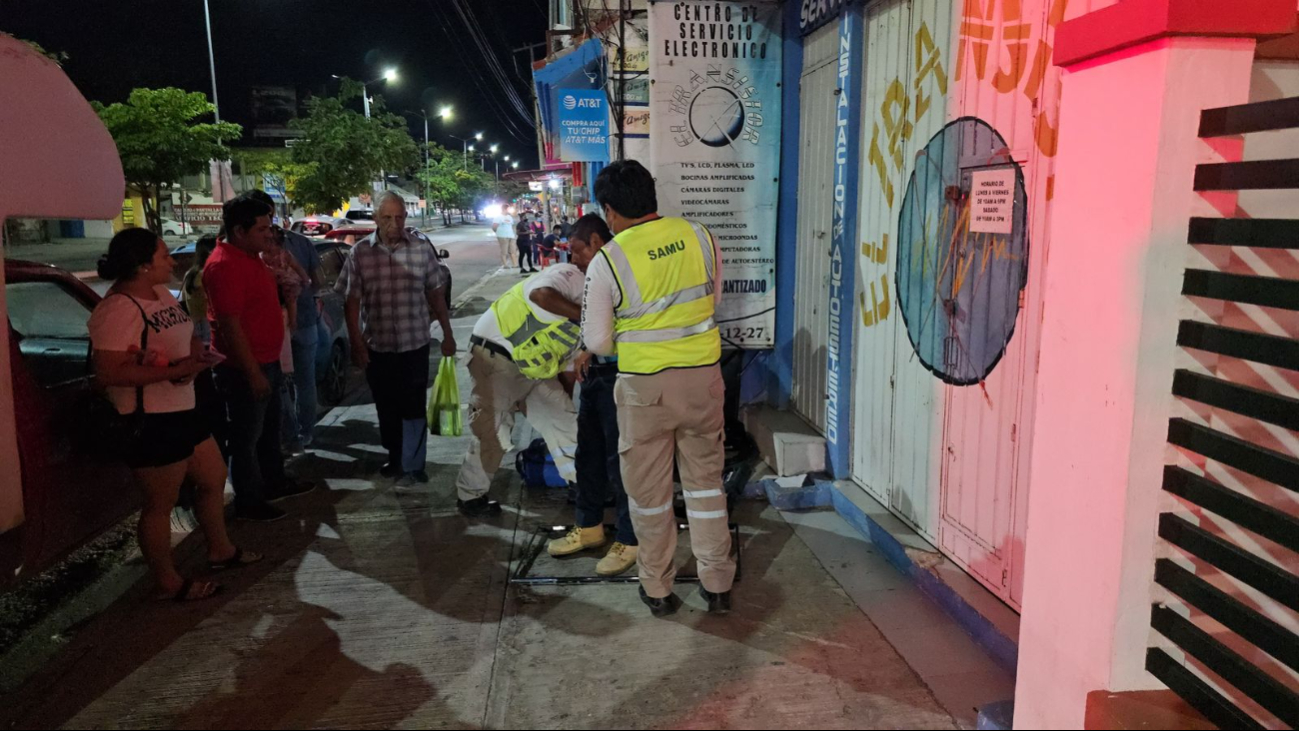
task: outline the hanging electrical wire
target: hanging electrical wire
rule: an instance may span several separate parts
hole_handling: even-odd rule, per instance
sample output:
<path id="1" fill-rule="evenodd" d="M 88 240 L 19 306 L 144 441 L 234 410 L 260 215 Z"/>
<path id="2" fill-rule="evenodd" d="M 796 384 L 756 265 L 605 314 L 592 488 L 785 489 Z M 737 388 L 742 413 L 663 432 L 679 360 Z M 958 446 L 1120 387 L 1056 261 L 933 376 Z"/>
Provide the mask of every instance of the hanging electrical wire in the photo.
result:
<path id="1" fill-rule="evenodd" d="M 528 126 L 535 127 L 535 121 L 517 89 L 510 81 L 502 65 L 487 40 L 482 28 L 465 0 L 452 0 L 452 5 L 456 10 L 470 38 L 477 47 L 487 68 L 505 94 L 510 106 Z"/>
<path id="2" fill-rule="evenodd" d="M 512 104 L 504 104 L 497 92 L 491 89 L 478 69 L 469 67 L 469 60 L 477 55 L 469 46 L 462 35 L 452 30 L 455 25 L 442 0 L 425 0 L 431 9 L 443 19 L 439 24 L 450 42 L 458 48 L 460 60 L 466 65 L 467 76 L 472 79 L 480 94 L 500 123 L 506 127 L 506 132 L 520 142 L 528 143 L 532 137 L 531 133 L 523 131 L 514 119 L 517 113 Z M 536 126 L 531 117 L 525 115 L 524 120 L 529 127 Z"/>

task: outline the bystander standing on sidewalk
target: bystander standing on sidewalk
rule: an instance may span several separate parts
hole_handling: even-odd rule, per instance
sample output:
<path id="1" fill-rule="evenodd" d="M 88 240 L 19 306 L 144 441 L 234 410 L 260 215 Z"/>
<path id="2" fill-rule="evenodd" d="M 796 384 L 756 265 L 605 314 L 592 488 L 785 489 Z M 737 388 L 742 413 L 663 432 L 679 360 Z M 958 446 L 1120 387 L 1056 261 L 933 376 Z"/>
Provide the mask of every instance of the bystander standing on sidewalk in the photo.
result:
<path id="1" fill-rule="evenodd" d="M 516 224 L 516 244 L 518 252 L 520 269 L 522 274 L 526 275 L 537 271 L 534 259 L 534 251 L 532 235 L 532 230 L 529 212 L 520 215 Z"/>
<path id="2" fill-rule="evenodd" d="M 317 353 L 319 340 L 319 313 L 317 298 L 324 283 L 320 257 L 311 239 L 285 228 L 283 246 L 287 252 L 308 275 L 309 283 L 301 289 L 296 301 L 296 319 L 290 323 L 290 340 L 293 364 L 292 389 L 286 387 L 281 390 L 284 416 L 283 434 L 290 447 L 306 449 L 312 445 L 318 408 L 316 384 Z M 271 197 L 262 191 L 254 191 L 251 195 L 270 205 Z"/>
<path id="3" fill-rule="evenodd" d="M 203 269 L 217 245 L 217 235 L 207 233 L 196 242 L 194 263 L 183 278 L 180 293 L 182 302 L 194 325 L 195 335 L 206 348 L 210 348 L 212 339 L 211 324 L 208 318 L 208 302 L 203 280 Z M 227 458 L 228 425 L 225 403 L 217 389 L 214 373 L 210 370 L 197 375 L 194 381 L 198 409 L 205 418 L 223 458 Z"/>
<path id="4" fill-rule="evenodd" d="M 97 270 L 102 279 L 115 282 L 93 313 L 88 326 L 93 348 L 96 377 L 120 414 L 133 415 L 134 433 L 126 437 L 124 457 L 144 495 L 137 533 L 140 548 L 159 586 L 159 598 L 180 601 L 202 600 L 220 591 L 218 583 L 183 578 L 177 571 L 172 555 L 170 520 L 183 481 L 190 480 L 197 488 L 196 516 L 207 541 L 207 556 L 213 569 L 235 568 L 262 560 L 260 555 L 239 550 L 227 537 L 223 497 L 227 470 L 204 418 L 197 409 L 193 378 L 208 371 L 214 363 L 194 333 L 193 322 L 167 288 L 175 263 L 162 239 L 147 229 L 132 228 L 115 235 Z"/>
<path id="5" fill-rule="evenodd" d="M 615 542 L 595 569 L 599 576 L 618 576 L 637 564 L 638 544 L 631 520 L 627 495 L 623 485 L 619 454 L 619 432 L 614 392 L 618 376 L 617 356 L 597 356 L 587 351 L 578 356 L 575 366 L 581 385 L 578 413 L 578 444 L 576 456 L 577 487 L 576 492 L 575 527 L 562 538 L 550 541 L 548 551 L 553 557 L 565 556 L 605 545 L 604 516 L 607 502 L 613 500 L 616 507 Z M 589 262 L 613 236 L 604 221 L 595 215 L 586 215 L 572 228 L 569 240 L 575 260 Z"/>
<path id="6" fill-rule="evenodd" d="M 516 223 L 513 213 L 513 208 L 509 206 L 502 206 L 500 215 L 493 221 L 492 230 L 497 239 L 500 250 L 502 268 L 513 268 L 518 266 L 518 252 L 515 242 L 515 229 Z"/>
<path id="7" fill-rule="evenodd" d="M 222 215 L 226 237 L 219 242 L 204 271 L 215 350 L 228 360 L 216 368 L 217 384 L 225 400 L 230 426 L 228 445 L 232 481 L 236 495 L 236 516 L 246 520 L 266 522 L 282 519 L 286 513 L 269 503 L 310 491 L 314 486 L 300 484 L 285 475 L 281 442 L 278 391 L 283 374 L 280 363 L 285 330 L 275 276 L 259 256 L 273 246 L 271 223 L 272 209 L 259 200 L 245 196 L 226 202 Z"/>
<path id="8" fill-rule="evenodd" d="M 345 310 L 354 363 L 365 371 L 378 414 L 382 442 L 389 459 L 380 472 L 385 476 L 399 478 L 399 484 L 405 486 L 429 482 L 426 467 L 427 425 L 426 398 L 429 382 L 431 321 L 435 318 L 442 328 L 442 357 L 454 357 L 456 349 L 444 292 L 445 277 L 432 245 L 406 231 L 406 210 L 401 197 L 389 191 L 380 198 L 376 207 L 376 232 L 356 243 L 336 286 L 346 297 Z"/>

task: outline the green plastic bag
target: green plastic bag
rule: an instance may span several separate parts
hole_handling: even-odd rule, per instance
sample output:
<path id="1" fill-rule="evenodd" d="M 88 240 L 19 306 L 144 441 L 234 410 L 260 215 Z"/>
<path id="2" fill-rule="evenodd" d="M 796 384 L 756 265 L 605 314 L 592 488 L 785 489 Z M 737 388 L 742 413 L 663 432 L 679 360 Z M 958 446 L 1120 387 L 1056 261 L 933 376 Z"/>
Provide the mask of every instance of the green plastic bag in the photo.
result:
<path id="1" fill-rule="evenodd" d="M 459 389 L 457 383 L 455 358 L 442 357 L 428 403 L 427 418 L 431 434 L 441 436 L 462 436 L 463 428 Z"/>

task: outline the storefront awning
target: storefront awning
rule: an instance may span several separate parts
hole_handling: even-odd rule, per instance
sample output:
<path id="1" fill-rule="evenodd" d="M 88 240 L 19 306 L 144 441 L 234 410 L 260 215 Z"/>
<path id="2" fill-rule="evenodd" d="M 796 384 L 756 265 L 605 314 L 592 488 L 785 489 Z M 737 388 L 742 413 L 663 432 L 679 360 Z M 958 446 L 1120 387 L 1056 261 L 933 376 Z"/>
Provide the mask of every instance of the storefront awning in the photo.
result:
<path id="1" fill-rule="evenodd" d="M 56 63 L 40 54 L 24 42 L 0 32 L 0 128 L 4 133 L 0 138 L 0 216 L 60 218 L 110 219 L 120 213 L 125 187 L 117 146 L 93 109 Z"/>

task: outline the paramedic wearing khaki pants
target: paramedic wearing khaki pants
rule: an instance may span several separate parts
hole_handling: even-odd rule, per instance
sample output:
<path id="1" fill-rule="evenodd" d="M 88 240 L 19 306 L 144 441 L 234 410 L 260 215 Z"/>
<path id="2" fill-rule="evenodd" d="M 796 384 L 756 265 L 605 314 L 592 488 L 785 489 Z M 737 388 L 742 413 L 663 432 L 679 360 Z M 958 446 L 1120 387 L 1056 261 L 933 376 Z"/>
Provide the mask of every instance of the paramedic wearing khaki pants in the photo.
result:
<path id="1" fill-rule="evenodd" d="M 639 549 L 640 596 L 656 617 L 675 613 L 681 602 L 672 592 L 677 529 L 673 508 L 673 461 L 679 467 L 703 598 L 713 614 L 729 613 L 735 570 L 722 475 L 724 465 L 723 418 L 724 385 L 719 367 L 721 340 L 713 315 L 721 292 L 721 266 L 715 241 L 704 227 L 683 219 L 658 216 L 654 179 L 641 164 L 633 160 L 611 163 L 597 177 L 594 191 L 615 238 L 597 255 L 588 270 L 583 326 L 585 346 L 598 355 L 618 354 L 620 374 L 614 393 L 618 411 L 622 474 Z"/>
<path id="2" fill-rule="evenodd" d="M 503 426 L 512 425 L 515 413 L 525 404 L 527 420 L 543 437 L 561 476 L 570 483 L 576 479 L 577 415 L 573 400 L 557 377 L 530 378 L 515 361 L 516 349 L 525 348 L 517 354 L 526 355 L 527 344 L 536 336 L 543 337 L 554 326 L 565 330 L 564 336 L 575 346 L 578 341 L 585 268 L 590 258 L 574 251 L 574 264 L 557 265 L 512 287 L 481 316 L 473 331 L 468 369 L 473 382 L 468 425 L 473 438 L 456 481 L 458 511 L 473 519 L 501 514 L 500 505 L 488 497 L 491 478 L 500 467 L 505 453 L 498 435 Z M 556 372 L 568 363 L 555 363 Z"/>

